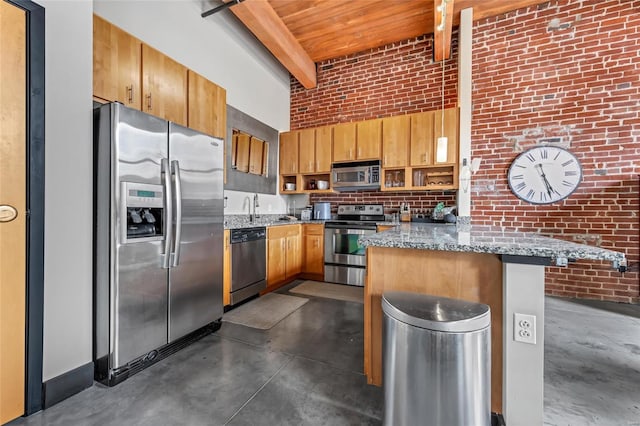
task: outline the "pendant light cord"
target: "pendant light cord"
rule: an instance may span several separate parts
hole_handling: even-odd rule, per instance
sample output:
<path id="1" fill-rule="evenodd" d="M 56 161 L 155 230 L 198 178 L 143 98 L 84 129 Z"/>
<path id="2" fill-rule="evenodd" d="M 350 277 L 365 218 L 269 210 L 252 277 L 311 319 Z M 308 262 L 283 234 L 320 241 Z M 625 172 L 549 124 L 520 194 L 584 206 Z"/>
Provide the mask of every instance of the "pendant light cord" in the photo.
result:
<path id="1" fill-rule="evenodd" d="M 445 93 L 445 40 L 446 24 L 445 26 L 446 14 L 446 0 L 443 0 L 441 5 L 442 9 L 441 20 L 442 28 L 442 32 L 441 36 L 442 40 L 442 97 L 441 101 L 442 105 L 441 112 L 441 136 L 444 136 L 444 115 Z"/>

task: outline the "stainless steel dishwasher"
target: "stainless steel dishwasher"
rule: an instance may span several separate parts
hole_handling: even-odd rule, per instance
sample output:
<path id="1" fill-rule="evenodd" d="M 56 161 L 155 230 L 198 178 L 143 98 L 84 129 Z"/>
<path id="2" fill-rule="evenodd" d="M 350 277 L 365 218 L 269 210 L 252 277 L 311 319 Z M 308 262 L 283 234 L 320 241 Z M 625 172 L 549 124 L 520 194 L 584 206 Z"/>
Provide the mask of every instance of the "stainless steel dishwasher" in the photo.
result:
<path id="1" fill-rule="evenodd" d="M 230 301 L 232 305 L 248 298 L 258 293 L 262 290 L 266 288 L 266 227 L 258 227 L 256 228 L 247 228 L 231 230 L 231 260 L 232 264 L 231 277 Z"/>

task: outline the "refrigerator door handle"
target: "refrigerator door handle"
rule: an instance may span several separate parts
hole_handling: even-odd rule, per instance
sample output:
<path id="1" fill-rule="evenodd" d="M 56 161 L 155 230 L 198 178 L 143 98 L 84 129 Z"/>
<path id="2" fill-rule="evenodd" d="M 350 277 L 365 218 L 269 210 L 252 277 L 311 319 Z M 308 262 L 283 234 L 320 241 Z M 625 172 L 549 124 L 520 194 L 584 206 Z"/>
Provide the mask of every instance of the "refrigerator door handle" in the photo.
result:
<path id="1" fill-rule="evenodd" d="M 166 269 L 170 268 L 171 263 L 170 262 L 172 241 L 173 203 L 170 165 L 168 159 L 164 158 L 161 161 L 161 172 L 163 177 L 164 185 L 165 201 L 164 205 L 165 211 L 165 221 L 164 225 L 165 233 L 164 251 L 163 252 L 162 267 Z"/>
<path id="2" fill-rule="evenodd" d="M 181 239 L 182 219 L 182 193 L 180 172 L 179 161 L 174 159 L 171 163 L 172 174 L 175 176 L 175 189 L 176 211 L 176 220 L 175 233 L 174 250 L 172 254 L 171 267 L 176 267 L 179 263 Z"/>

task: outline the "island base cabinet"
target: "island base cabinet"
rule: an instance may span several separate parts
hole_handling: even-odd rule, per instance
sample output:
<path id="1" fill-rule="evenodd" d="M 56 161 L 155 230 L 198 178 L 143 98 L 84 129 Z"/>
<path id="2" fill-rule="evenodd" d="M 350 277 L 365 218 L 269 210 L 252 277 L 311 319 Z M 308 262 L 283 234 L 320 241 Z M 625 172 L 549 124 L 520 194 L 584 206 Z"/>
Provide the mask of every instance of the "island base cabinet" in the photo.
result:
<path id="1" fill-rule="evenodd" d="M 502 263 L 500 257 L 492 254 L 453 252 L 377 247 L 367 247 L 367 269 L 365 289 L 364 322 L 364 369 L 369 384 L 382 385 L 382 333 L 383 313 L 381 307 L 381 295 L 387 291 L 403 291 L 440 296 L 483 303 L 491 307 L 491 411 L 502 414 L 503 352 L 503 298 Z"/>

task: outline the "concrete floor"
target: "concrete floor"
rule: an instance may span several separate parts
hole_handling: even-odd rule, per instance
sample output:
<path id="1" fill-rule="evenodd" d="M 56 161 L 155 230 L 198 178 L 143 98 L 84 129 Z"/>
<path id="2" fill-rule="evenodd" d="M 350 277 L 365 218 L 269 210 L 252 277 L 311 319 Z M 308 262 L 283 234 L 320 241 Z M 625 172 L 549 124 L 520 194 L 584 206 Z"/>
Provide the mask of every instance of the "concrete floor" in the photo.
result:
<path id="1" fill-rule="evenodd" d="M 368 386 L 362 373 L 363 339 L 362 326 L 363 304 L 311 297 L 310 301 L 271 329 L 264 331 L 227 323 L 220 330 L 112 388 L 96 385 L 43 412 L 14 421 L 10 425 L 249 425 L 380 425 L 383 401 L 381 388 Z M 640 425 L 640 307 L 601 303 L 575 303 L 565 299 L 547 298 L 545 353 L 545 425 Z M 625 313 L 610 312 L 608 308 Z"/>

